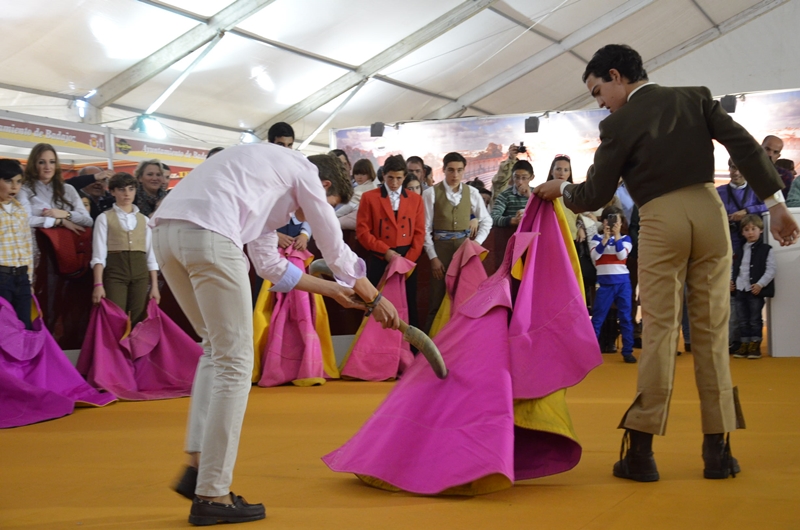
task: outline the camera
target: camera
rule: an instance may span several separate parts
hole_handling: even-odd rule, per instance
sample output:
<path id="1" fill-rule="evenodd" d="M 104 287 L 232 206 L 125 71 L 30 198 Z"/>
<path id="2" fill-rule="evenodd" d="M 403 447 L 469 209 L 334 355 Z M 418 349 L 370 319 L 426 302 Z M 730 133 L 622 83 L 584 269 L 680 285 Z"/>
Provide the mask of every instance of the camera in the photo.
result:
<path id="1" fill-rule="evenodd" d="M 609 227 L 611 227 L 615 226 L 618 221 L 618 215 L 616 214 L 609 214 L 606 219 Z"/>
<path id="2" fill-rule="evenodd" d="M 524 144 L 524 142 L 520 142 L 518 149 L 518 154 L 522 154 L 527 152 L 527 148 Z"/>

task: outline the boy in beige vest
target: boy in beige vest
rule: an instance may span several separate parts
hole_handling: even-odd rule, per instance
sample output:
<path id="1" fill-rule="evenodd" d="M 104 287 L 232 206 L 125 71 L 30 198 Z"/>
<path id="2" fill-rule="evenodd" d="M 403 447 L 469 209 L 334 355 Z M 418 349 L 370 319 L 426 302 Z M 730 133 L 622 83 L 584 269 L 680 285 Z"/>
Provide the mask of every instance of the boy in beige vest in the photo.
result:
<path id="1" fill-rule="evenodd" d="M 93 237 L 93 258 L 91 262 L 94 276 L 93 303 L 98 304 L 102 298 L 107 298 L 129 314 L 133 326 L 144 318 L 148 298 L 160 299 L 157 278 L 158 265 L 153 253 L 151 241 L 151 230 L 147 225 L 147 219 L 133 203 L 136 195 L 137 184 L 135 178 L 127 173 L 116 173 L 109 181 L 109 191 L 116 201 L 112 209 L 100 214 L 95 221 Z"/>
<path id="2" fill-rule="evenodd" d="M 430 328 L 445 294 L 445 274 L 456 251 L 471 234 L 470 221 L 473 216 L 478 222 L 478 228 L 474 240 L 481 245 L 491 230 L 492 220 L 487 210 L 483 199 L 477 189 L 462 182 L 467 161 L 460 153 L 450 152 L 443 159 L 444 180 L 424 191 L 423 198 L 425 209 L 426 224 L 424 248 L 431 262 L 431 274 L 429 311 L 426 330 Z"/>

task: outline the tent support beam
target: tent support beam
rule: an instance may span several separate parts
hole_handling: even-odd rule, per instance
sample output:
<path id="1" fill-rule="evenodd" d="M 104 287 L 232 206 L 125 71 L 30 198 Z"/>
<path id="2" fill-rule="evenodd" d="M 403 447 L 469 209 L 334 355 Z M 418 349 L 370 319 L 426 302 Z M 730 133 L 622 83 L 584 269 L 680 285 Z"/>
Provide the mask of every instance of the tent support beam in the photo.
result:
<path id="1" fill-rule="evenodd" d="M 650 73 L 686 55 L 728 33 L 744 25 L 758 17 L 786 3 L 789 0 L 764 0 L 732 17 L 673 48 L 645 62 L 644 67 L 646 71 Z M 559 106 L 556 110 L 570 110 L 581 109 L 590 103 L 593 99 L 590 94 L 586 93 L 571 100 Z"/>
<path id="2" fill-rule="evenodd" d="M 653 3 L 654 0 L 628 0 L 628 1 L 574 32 L 559 42 L 551 45 L 496 76 L 492 79 L 459 97 L 457 102 L 450 103 L 427 115 L 426 119 L 445 119 L 453 116 L 460 112 L 462 108 L 470 106 L 524 76 L 557 57 L 568 52 L 574 47 L 593 37 L 617 23 Z"/>
<path id="3" fill-rule="evenodd" d="M 354 71 L 348 73 L 277 115 L 257 128 L 254 133 L 260 137 L 264 136 L 272 123 L 279 122 L 295 123 L 343 93 L 359 84 L 362 80 L 373 76 L 413 51 L 433 40 L 485 9 L 496 0 L 467 0 L 451 10 L 362 64 Z"/>
<path id="4" fill-rule="evenodd" d="M 206 24 L 200 24 L 108 81 L 97 88 L 97 93 L 90 102 L 99 109 L 107 106 L 168 68 L 175 63 L 209 42 L 221 32 L 224 32 L 276 0 L 237 0 L 210 18 Z"/>

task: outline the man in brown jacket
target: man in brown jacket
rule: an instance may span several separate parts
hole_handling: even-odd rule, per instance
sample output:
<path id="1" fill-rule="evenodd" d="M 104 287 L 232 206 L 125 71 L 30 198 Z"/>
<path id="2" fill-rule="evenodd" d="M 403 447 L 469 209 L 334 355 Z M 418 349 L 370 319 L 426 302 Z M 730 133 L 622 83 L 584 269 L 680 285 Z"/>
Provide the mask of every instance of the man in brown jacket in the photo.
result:
<path id="1" fill-rule="evenodd" d="M 583 74 L 584 83 L 600 105 L 613 113 L 599 124 L 601 142 L 585 182 L 577 185 L 551 180 L 533 191 L 549 201 L 563 195 L 567 206 L 576 211 L 594 210 L 612 199 L 620 175 L 640 211 L 639 277 L 644 326 L 637 395 L 620 423 L 630 447 L 614 466 L 614 476 L 640 481 L 656 481 L 659 477 L 652 451 L 652 435 L 665 433 L 674 375 L 675 357 L 684 284 L 688 285 L 692 346 L 702 415 L 704 474 L 705 478 L 726 478 L 740 471 L 737 461 L 732 456 L 724 434 L 744 426 L 736 390 L 731 383 L 728 353 L 729 280 L 731 267 L 731 251 L 727 217 L 714 187 L 713 138 L 722 143 L 754 191 L 770 208 L 772 233 L 782 246 L 795 243 L 799 229 L 783 203 L 782 182 L 760 146 L 745 129 L 731 119 L 705 87 L 675 88 L 661 87 L 649 82 L 639 54 L 628 46 L 608 45 L 596 52 Z"/>

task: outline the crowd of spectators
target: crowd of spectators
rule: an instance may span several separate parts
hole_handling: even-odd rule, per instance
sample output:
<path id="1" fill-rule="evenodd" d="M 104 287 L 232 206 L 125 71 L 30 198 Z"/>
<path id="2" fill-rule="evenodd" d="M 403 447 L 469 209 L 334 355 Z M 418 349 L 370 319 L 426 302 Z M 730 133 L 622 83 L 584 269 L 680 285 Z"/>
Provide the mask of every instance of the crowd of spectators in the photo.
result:
<path id="1" fill-rule="evenodd" d="M 468 238 L 482 244 L 493 227 L 517 227 L 530 197 L 534 171 L 530 162 L 519 157 L 519 147 L 512 144 L 488 188 L 478 179 L 466 183 L 463 178 L 467 161 L 460 153 L 449 153 L 442 159 L 443 181 L 434 183 L 432 169 L 418 156 L 389 156 L 377 172 L 371 160 L 359 159 L 352 164 L 343 150 L 333 150 L 328 154 L 338 159 L 353 185 L 352 198 L 335 209 L 343 230 L 355 230 L 358 243 L 369 253 L 367 267 L 369 280 L 378 285 L 389 261 L 397 254 L 416 263 L 424 251 L 431 263 L 429 315 L 417 316 L 416 272 L 406 282 L 411 323 L 429 328 L 445 293 L 444 276 L 456 250 Z M 127 273 L 136 277 L 137 302 L 133 306 L 139 318 L 146 296 L 158 297 L 149 231 L 144 221 L 153 214 L 168 192 L 169 168 L 157 159 L 140 162 L 133 176 L 91 166 L 82 168 L 77 176 L 65 181 L 55 149 L 47 143 L 34 146 L 24 168 L 20 167 L 18 190 L 0 195 L 3 209 L 18 221 L 23 213 L 30 230 L 63 228 L 78 237 L 96 223 L 94 249 L 104 251 L 91 262 L 96 266 L 94 300 L 105 296 L 116 268 L 104 269 L 109 252 L 135 249 L 137 269 Z M 614 200 L 602 210 L 577 214 L 562 206 L 581 267 L 589 312 L 604 351 L 616 351 L 616 338 L 621 330 L 625 362 L 636 362 L 631 353 L 640 328 L 637 318 L 637 266 L 638 210 L 621 180 Z M 728 214 L 734 263 L 749 262 L 753 228 L 768 209 L 751 190 L 733 162 L 729 161 L 730 181 L 716 188 Z M 0 264 L 0 280 L 9 275 L 31 278 L 38 258 L 35 236 L 29 238 L 30 250 L 19 241 L 4 238 Z M 730 338 L 731 353 L 756 356 L 754 332 L 748 327 L 743 340 L 740 331 L 741 311 L 748 310 L 746 326 L 754 326 L 752 311 L 737 299 L 744 298 L 732 275 Z M 788 206 L 800 206 L 800 191 L 792 160 L 779 158 L 784 144 L 775 136 L 766 136 L 761 145 L 776 166 L 784 182 Z M 279 232 L 278 245 L 304 250 L 313 235 L 309 226 L 293 216 Z M 569 155 L 558 154 L 553 160 L 546 178 L 572 182 L 573 174 Z M 292 149 L 295 134 L 290 124 L 276 123 L 268 133 L 268 142 Z M 762 299 L 773 292 L 770 275 L 752 279 L 756 289 L 746 288 L 747 295 Z M 15 169 L 5 162 L 2 183 L 11 182 Z M 604 325 L 613 329 L 611 345 L 603 345 Z M 131 249 L 120 247 L 123 237 L 113 231 L 131 235 Z M 689 325 L 684 325 L 684 351 L 690 351 Z M 124 305 L 127 288 L 113 298 Z M 12 301 L 16 295 L 0 289 L 0 295 Z M 115 205 L 126 190 L 124 209 Z M 211 149 L 209 157 L 223 149 Z M 774 277 L 774 267 L 765 268 Z"/>

